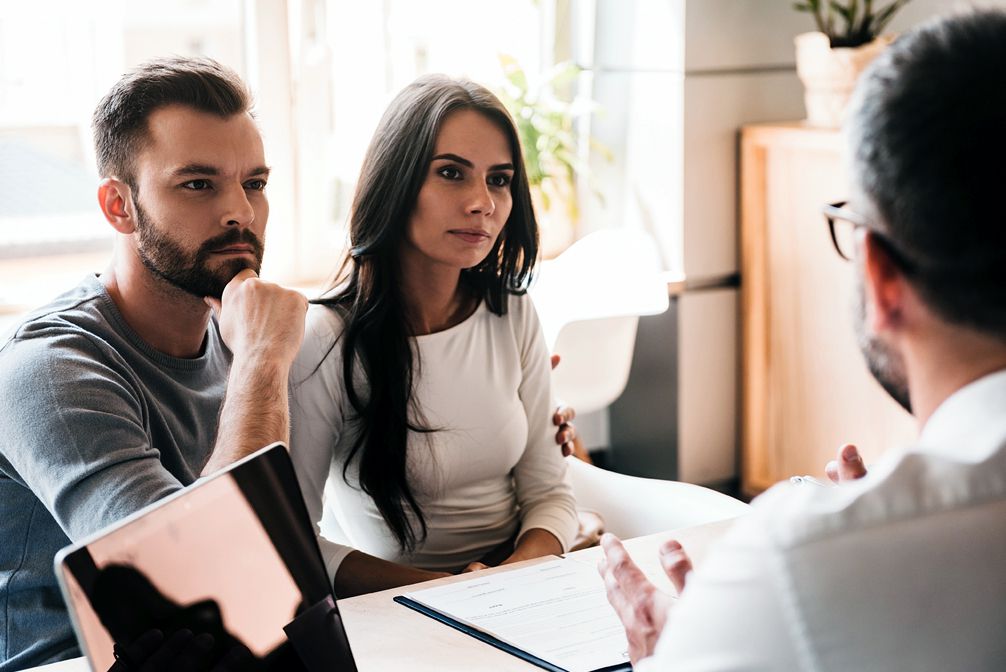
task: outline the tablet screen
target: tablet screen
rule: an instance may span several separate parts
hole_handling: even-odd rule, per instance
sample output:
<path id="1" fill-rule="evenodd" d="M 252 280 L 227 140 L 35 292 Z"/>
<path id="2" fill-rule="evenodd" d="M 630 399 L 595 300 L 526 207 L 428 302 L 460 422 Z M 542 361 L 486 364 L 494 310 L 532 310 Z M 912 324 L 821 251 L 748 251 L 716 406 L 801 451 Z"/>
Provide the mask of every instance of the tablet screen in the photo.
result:
<path id="1" fill-rule="evenodd" d="M 60 557 L 62 579 L 81 642 L 94 670 L 108 670 L 123 657 L 134 670 L 148 662 L 198 657 L 208 670 L 225 660 L 229 669 L 313 669 L 302 663 L 305 648 L 324 648 L 342 662 L 337 669 L 355 669 L 317 548 L 285 449 L 281 445 L 208 480 L 198 483 Z M 324 601 L 327 606 L 319 622 L 315 607 Z M 314 617 L 306 632 L 302 626 Z M 303 631 L 302 641 L 293 641 Z"/>

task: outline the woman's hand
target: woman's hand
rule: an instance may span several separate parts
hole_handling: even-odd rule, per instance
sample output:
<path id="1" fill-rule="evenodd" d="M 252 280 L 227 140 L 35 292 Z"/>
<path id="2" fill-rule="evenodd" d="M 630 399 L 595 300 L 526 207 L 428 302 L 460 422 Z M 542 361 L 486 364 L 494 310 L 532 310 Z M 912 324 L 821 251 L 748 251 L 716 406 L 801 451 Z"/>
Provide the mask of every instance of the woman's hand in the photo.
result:
<path id="1" fill-rule="evenodd" d="M 575 409 L 561 404 L 555 411 L 552 418 L 553 424 L 558 428 L 555 437 L 556 442 L 561 448 L 563 456 L 575 455 L 584 461 L 591 462 L 582 444 L 578 439 L 575 426 L 572 422 L 576 414 Z M 560 363 L 560 355 L 552 354 L 550 360 L 552 370 Z"/>

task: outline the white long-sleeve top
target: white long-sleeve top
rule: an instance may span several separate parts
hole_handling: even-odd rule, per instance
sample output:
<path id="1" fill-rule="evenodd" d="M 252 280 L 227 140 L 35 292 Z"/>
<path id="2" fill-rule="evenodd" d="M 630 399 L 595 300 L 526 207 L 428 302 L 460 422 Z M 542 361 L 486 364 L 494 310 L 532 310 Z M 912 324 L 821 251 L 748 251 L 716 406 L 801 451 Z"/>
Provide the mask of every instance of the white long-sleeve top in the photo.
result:
<path id="1" fill-rule="evenodd" d="M 930 417 L 916 445 L 888 456 L 860 481 L 840 487 L 780 484 L 755 500 L 752 513 L 741 519 L 692 575 L 679 603 L 674 607 L 654 655 L 637 665 L 638 672 L 662 670 L 691 671 L 804 670 L 812 672 L 1006 670 L 1006 369 L 969 384 L 952 395 Z"/>
<path id="2" fill-rule="evenodd" d="M 482 303 L 468 319 L 445 331 L 416 337 L 415 393 L 425 426 L 439 430 L 431 434 L 409 433 L 407 465 L 410 485 L 426 517 L 428 536 L 411 555 L 403 554 L 372 499 L 358 486 L 358 459 L 351 460 L 345 480 L 342 470 L 357 433 L 353 410 L 348 400 L 342 376 L 342 318 L 330 308 L 313 305 L 308 312 L 304 343 L 291 375 L 291 454 L 315 530 L 324 514 L 327 530 L 335 525 L 350 547 L 319 537 L 326 566 L 333 579 L 342 559 L 354 548 L 374 556 L 430 570 L 452 571 L 478 559 L 498 545 L 535 527 L 551 532 L 567 550 L 577 531 L 575 506 L 561 453 L 553 438 L 549 358 L 536 313 L 528 296 L 510 296 L 508 314 L 497 317 Z"/>

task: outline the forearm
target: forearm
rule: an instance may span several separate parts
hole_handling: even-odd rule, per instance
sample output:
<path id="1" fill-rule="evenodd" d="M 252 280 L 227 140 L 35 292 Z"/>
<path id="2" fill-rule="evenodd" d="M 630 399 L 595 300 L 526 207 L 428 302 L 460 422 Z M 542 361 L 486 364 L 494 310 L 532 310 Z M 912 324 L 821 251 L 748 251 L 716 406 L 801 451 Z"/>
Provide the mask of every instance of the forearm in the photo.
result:
<path id="1" fill-rule="evenodd" d="M 276 441 L 289 442 L 289 408 L 288 389 L 289 365 L 279 364 L 273 361 L 235 360 L 228 377 L 227 390 L 221 412 L 215 446 L 212 454 L 202 471 L 202 475 L 208 475 Z"/>
<path id="2" fill-rule="evenodd" d="M 354 551 L 343 559 L 335 575 L 334 586 L 337 597 L 343 598 L 421 582 L 451 575 L 445 572 L 431 572 L 381 559 L 358 551 Z"/>
<path id="3" fill-rule="evenodd" d="M 562 543 L 551 533 L 542 529 L 534 528 L 523 534 L 518 541 L 512 554 L 501 564 L 508 564 L 549 555 L 561 555 L 563 551 Z"/>

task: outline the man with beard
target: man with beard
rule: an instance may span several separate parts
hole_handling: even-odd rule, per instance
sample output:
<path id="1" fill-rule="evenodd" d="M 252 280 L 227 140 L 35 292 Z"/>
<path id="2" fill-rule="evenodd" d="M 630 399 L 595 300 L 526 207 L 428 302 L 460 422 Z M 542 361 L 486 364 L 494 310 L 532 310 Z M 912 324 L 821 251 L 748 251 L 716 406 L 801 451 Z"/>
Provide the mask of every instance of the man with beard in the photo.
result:
<path id="1" fill-rule="evenodd" d="M 1006 11 L 988 11 L 959 15 L 930 23 L 899 39 L 861 78 L 850 117 L 852 200 L 824 208 L 837 251 L 852 261 L 859 283 L 858 332 L 869 368 L 887 390 L 916 416 L 921 432 L 914 446 L 889 454 L 863 478 L 834 488 L 779 484 L 756 500 L 752 513 L 738 522 L 695 573 L 682 546 L 672 541 L 661 548 L 661 564 L 682 596 L 676 607 L 645 578 L 613 536 L 602 539 L 606 556 L 600 567 L 612 603 L 625 625 L 635 670 L 999 670 L 1006 660 L 1006 294 L 1006 216 L 1002 205 L 1001 168 L 1006 142 Z"/>
<path id="2" fill-rule="evenodd" d="M 307 301 L 300 294 L 257 279 L 269 206 L 264 191 L 269 173 L 246 87 L 234 73 L 209 60 L 175 59 L 147 63 L 120 80 L 98 105 L 93 123 L 101 181 L 98 193 L 102 213 L 117 233 L 111 265 L 28 317 L 0 347 L 0 671 L 17 669 L 79 655 L 53 570 L 53 556 L 61 549 L 267 444 L 288 438 L 287 374 L 301 342 Z"/>

